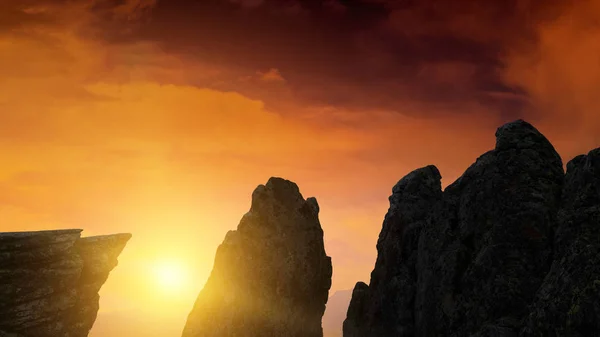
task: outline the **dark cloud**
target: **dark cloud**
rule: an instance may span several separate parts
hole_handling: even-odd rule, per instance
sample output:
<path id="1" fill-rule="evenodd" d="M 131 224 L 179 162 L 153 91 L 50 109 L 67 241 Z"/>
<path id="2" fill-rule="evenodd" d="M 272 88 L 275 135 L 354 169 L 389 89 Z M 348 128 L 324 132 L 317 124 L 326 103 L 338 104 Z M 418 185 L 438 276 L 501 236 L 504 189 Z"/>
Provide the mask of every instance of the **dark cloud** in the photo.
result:
<path id="1" fill-rule="evenodd" d="M 22 1 L 10 0 L 0 2 L 0 34 L 33 26 L 42 26 L 55 25 L 59 23 L 59 19 L 56 14 L 55 7 L 66 4 L 66 0 L 24 0 Z"/>
<path id="2" fill-rule="evenodd" d="M 516 84 L 506 82 L 503 76 L 506 54 L 516 48 L 529 48 L 536 43 L 537 26 L 545 20 L 554 19 L 561 10 L 564 0 L 540 1 L 496 0 L 490 1 L 458 0 L 137 0 L 96 0 L 88 7 L 95 21 L 82 34 L 114 44 L 147 41 L 156 43 L 166 52 L 229 70 L 230 78 L 222 78 L 217 82 L 207 82 L 206 77 L 186 79 L 193 85 L 238 91 L 253 98 L 259 98 L 274 107 L 283 99 L 307 105 L 331 105 L 351 109 L 385 109 L 406 113 L 406 104 L 422 105 L 421 113 L 433 114 L 462 111 L 464 105 L 483 104 L 505 119 L 521 116 L 529 107 L 528 92 Z M 269 95 L 273 90 L 272 84 L 251 85 L 238 79 L 276 68 L 285 78 L 285 95 Z"/>
<path id="3" fill-rule="evenodd" d="M 493 107 L 500 115 L 512 118 L 519 115 L 527 106 L 526 91 L 504 82 L 501 76 L 504 51 L 520 44 L 528 45 L 535 42 L 535 23 L 553 16 L 553 3 L 536 1 L 454 1 L 430 0 L 416 1 L 322 0 L 286 1 L 159 0 L 151 14 L 151 19 L 132 35 L 126 36 L 115 30 L 105 38 L 121 42 L 130 39 L 143 39 L 158 42 L 168 51 L 227 67 L 233 67 L 246 74 L 276 68 L 285 76 L 290 93 L 298 102 L 311 105 L 333 105 L 353 109 L 377 108 L 402 111 L 407 101 L 430 105 L 460 106 L 460 102 L 478 103 Z M 260 96 L 256 89 L 248 90 L 234 81 L 228 84 L 230 89 Z"/>
<path id="4" fill-rule="evenodd" d="M 131 26 L 136 26 L 143 20 L 150 9 L 156 4 L 156 0 L 92 0 L 88 1 L 66 0 L 2 0 L 0 4 L 0 33 L 21 33 L 33 27 L 53 28 L 66 27 L 74 23 L 79 25 L 81 35 L 92 35 L 104 38 L 100 32 L 105 30 L 113 25 L 115 30 L 132 32 Z"/>

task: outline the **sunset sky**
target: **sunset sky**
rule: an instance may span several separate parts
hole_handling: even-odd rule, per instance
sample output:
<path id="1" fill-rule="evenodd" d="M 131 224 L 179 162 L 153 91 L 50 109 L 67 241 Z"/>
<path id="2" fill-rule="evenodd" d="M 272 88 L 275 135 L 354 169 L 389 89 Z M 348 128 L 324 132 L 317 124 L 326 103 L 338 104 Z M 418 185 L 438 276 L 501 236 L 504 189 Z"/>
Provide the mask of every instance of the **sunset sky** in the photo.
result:
<path id="1" fill-rule="evenodd" d="M 411 170 L 434 163 L 442 173 L 444 186 L 452 182 L 481 154 L 494 146 L 494 130 L 501 124 L 521 117 L 532 123 L 550 138 L 565 161 L 600 145 L 600 0 L 85 0 L 0 0 L 0 231 L 83 228 L 85 236 L 129 231 L 133 236 L 101 293 L 101 310 L 90 336 L 179 337 L 187 315 L 212 268 L 215 250 L 228 230 L 234 229 L 250 205 L 251 191 L 274 175 L 295 181 L 305 197 L 315 196 L 319 202 L 327 252 L 333 259 L 334 270 L 332 291 L 352 288 L 357 280 L 367 281 L 375 260 L 375 245 L 393 184 Z M 175 280 L 160 278 L 166 268 L 182 275 Z"/>

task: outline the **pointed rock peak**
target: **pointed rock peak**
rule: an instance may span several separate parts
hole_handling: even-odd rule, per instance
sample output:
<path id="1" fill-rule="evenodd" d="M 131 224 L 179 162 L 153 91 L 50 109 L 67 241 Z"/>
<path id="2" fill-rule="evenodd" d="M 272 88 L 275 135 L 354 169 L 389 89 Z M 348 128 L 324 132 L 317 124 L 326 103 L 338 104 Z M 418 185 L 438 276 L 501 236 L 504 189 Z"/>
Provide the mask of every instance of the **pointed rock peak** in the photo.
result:
<path id="1" fill-rule="evenodd" d="M 319 214 L 320 208 L 315 197 L 310 197 L 306 199 L 306 204 L 308 205 L 315 216 Z"/>
<path id="2" fill-rule="evenodd" d="M 570 160 L 567 164 L 567 173 L 572 173 L 575 169 L 585 168 L 600 172 L 600 147 L 590 151 L 587 155 L 583 154 L 577 156 Z"/>
<path id="3" fill-rule="evenodd" d="M 353 294 L 356 293 L 360 293 L 366 291 L 368 291 L 369 286 L 366 283 L 362 282 L 357 282 L 353 290 Z"/>
<path id="4" fill-rule="evenodd" d="M 294 182 L 284 179 L 276 177 L 271 177 L 266 184 L 258 186 L 252 193 L 252 202 L 249 212 L 244 215 L 238 227 L 241 231 L 261 229 L 262 230 L 273 230 L 278 231 L 283 230 L 287 231 L 295 229 L 320 228 L 320 226 L 314 226 L 319 223 L 318 219 L 319 205 L 314 197 L 310 197 L 305 200 L 300 192 L 299 188 Z"/>
<path id="5" fill-rule="evenodd" d="M 596 148 L 588 153 L 587 158 L 587 163 L 588 163 L 590 168 L 591 168 L 596 172 L 600 172 L 600 148 Z"/>
<path id="6" fill-rule="evenodd" d="M 417 169 L 411 172 L 401 179 L 392 189 L 393 194 L 399 194 L 404 193 L 417 194 L 424 189 L 429 190 L 437 190 L 441 191 L 441 175 L 437 167 L 433 165 L 428 165 L 428 166 Z"/>
<path id="7" fill-rule="evenodd" d="M 300 208 L 304 205 L 305 201 L 298 187 L 294 182 L 278 177 L 271 177 L 265 185 L 259 185 L 252 194 L 252 200 L 251 211 L 258 211 L 262 209 L 266 206 L 271 206 L 276 205 L 279 207 L 283 207 L 287 210 L 295 210 Z"/>
<path id="8" fill-rule="evenodd" d="M 315 198 L 304 200 L 296 184 L 282 178 L 272 178 L 264 185 L 259 185 L 253 193 L 251 210 L 243 216 L 236 230 L 228 232 L 224 241 L 217 250 L 213 269 L 190 314 L 183 332 L 183 337 L 234 337 L 238 336 L 253 337 L 273 336 L 300 337 L 323 337 L 321 322 L 331 285 L 332 266 L 330 257 L 326 255 L 323 239 L 323 231 L 318 218 L 318 205 Z"/>
<path id="9" fill-rule="evenodd" d="M 544 135 L 539 132 L 536 128 L 527 122 L 521 119 L 505 124 L 498 128 L 495 134 L 496 138 L 496 150 L 501 151 L 509 149 L 521 149 L 543 147 L 550 147 L 554 152 L 554 148 Z"/>
<path id="10" fill-rule="evenodd" d="M 296 194 L 300 194 L 297 184 L 289 180 L 279 177 L 270 177 L 265 185 L 268 189 L 286 191 Z"/>
<path id="11" fill-rule="evenodd" d="M 569 161 L 566 166 L 567 168 L 567 173 L 571 173 L 578 168 L 582 166 L 585 162 L 587 158 L 587 156 L 583 154 L 580 154 Z"/>

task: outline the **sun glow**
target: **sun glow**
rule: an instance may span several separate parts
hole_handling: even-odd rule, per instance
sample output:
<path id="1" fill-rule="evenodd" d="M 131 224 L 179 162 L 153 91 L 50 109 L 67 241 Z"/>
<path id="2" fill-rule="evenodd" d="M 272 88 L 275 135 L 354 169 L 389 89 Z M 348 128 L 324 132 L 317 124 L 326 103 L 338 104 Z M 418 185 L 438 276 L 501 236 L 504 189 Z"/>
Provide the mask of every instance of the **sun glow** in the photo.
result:
<path id="1" fill-rule="evenodd" d="M 181 264 L 171 261 L 160 261 L 155 264 L 153 270 L 154 277 L 155 281 L 160 288 L 167 291 L 172 292 L 180 291 L 188 283 L 189 277 L 187 274 L 186 270 Z"/>

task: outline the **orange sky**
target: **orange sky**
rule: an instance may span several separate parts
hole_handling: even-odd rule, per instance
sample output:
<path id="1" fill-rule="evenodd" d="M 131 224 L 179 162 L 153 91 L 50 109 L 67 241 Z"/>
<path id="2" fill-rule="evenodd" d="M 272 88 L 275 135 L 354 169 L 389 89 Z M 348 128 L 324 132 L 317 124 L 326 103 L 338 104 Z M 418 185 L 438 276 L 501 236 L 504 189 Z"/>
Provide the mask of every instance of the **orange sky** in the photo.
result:
<path id="1" fill-rule="evenodd" d="M 446 13 L 427 25 L 405 19 L 425 14 L 426 5 L 415 9 L 393 9 L 381 20 L 363 16 L 349 31 L 343 18 L 353 11 L 334 1 L 326 2 L 340 26 L 309 28 L 324 33 L 321 43 L 299 33 L 288 39 L 253 26 L 207 31 L 203 25 L 219 28 L 227 23 L 185 22 L 186 0 L 176 0 L 173 9 L 159 0 L 95 1 L 43 0 L 5 0 L 0 3 L 0 203 L 1 231 L 83 228 L 85 235 L 131 232 L 133 236 L 101 293 L 101 311 L 91 336 L 178 336 L 197 294 L 211 270 L 216 247 L 249 208 L 252 189 L 274 175 L 296 181 L 305 197 L 316 196 L 320 204 L 327 251 L 334 263 L 333 290 L 350 289 L 358 279 L 367 281 L 375 259 L 375 244 L 388 203 L 387 198 L 395 182 L 411 170 L 431 163 L 440 167 L 445 185 L 457 178 L 476 157 L 493 147 L 495 127 L 517 117 L 528 119 L 551 139 L 565 160 L 600 145 L 600 1 L 553 1 L 550 8 L 530 0 L 501 34 L 490 22 L 500 14 L 500 5 L 477 6 L 465 0 L 459 3 L 472 18 L 440 6 Z M 210 4 L 222 2 L 237 15 L 293 15 L 298 29 L 315 9 L 294 4 L 283 12 L 267 12 L 270 1 L 210 0 Z M 179 290 L 162 287 L 156 283 L 153 266 L 162 263 L 180 265 L 187 275 Z M 428 38 L 442 32 L 475 43 L 493 42 L 494 50 L 458 44 L 452 52 L 426 49 Z M 408 49 L 382 50 L 374 36 L 393 39 L 398 30 L 413 37 L 414 56 Z M 287 47 L 306 51 L 306 56 L 279 54 L 280 38 Z M 331 56 L 352 50 L 355 63 Z M 480 58 L 470 56 L 485 49 Z"/>

